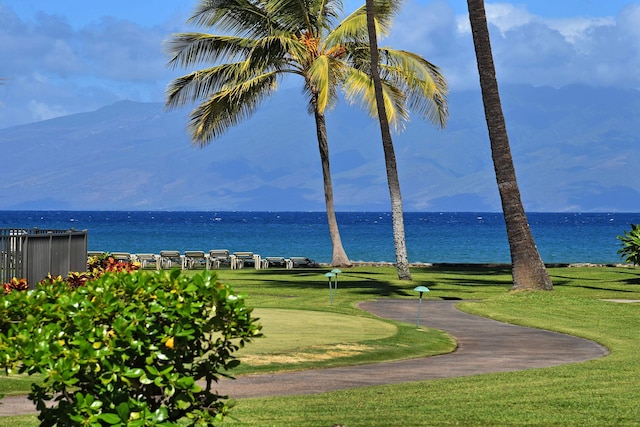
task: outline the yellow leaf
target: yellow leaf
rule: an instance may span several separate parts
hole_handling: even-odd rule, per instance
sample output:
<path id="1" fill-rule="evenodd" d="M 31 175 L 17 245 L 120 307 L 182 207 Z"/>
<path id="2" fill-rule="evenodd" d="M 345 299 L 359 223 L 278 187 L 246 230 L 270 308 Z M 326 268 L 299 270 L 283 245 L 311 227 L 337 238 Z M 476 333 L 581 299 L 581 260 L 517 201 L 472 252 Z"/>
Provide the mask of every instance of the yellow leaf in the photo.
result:
<path id="1" fill-rule="evenodd" d="M 168 348 L 173 349 L 174 347 L 174 339 L 175 338 L 171 337 L 165 342 L 165 346 Z"/>

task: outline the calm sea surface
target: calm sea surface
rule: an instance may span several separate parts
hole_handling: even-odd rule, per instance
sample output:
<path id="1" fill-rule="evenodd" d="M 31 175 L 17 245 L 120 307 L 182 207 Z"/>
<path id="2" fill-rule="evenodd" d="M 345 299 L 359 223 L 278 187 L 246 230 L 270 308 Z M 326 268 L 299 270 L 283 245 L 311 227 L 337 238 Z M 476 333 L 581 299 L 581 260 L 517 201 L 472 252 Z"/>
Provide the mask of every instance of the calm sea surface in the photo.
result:
<path id="1" fill-rule="evenodd" d="M 161 250 L 194 250 L 227 249 L 231 251 L 250 251 L 265 256 L 305 256 L 320 262 L 331 262 L 331 246 L 325 214 L 321 212 L 249 212 L 79 211 L 0 211 L 0 228 L 88 229 L 89 250 L 140 253 L 157 253 Z M 499 213 L 429 213 L 409 212 L 404 214 L 409 262 L 447 263 L 509 263 L 510 258 L 503 216 Z M 621 246 L 616 237 L 630 228 L 629 223 L 640 223 L 640 214 L 624 213 L 529 213 L 528 218 L 542 258 L 546 263 L 616 263 L 622 260 L 616 252 Z M 394 261 L 391 214 L 371 212 L 354 213 L 337 213 L 344 248 L 352 261 Z"/>

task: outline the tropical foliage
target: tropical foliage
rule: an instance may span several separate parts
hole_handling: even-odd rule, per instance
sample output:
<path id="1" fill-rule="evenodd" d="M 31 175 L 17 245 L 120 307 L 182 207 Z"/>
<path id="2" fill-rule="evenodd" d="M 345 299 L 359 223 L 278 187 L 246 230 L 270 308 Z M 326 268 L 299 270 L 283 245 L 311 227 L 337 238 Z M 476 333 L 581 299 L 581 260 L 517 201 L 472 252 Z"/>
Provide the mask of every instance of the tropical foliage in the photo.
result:
<path id="1" fill-rule="evenodd" d="M 630 224 L 631 230 L 622 232 L 624 234 L 616 237 L 621 241 L 622 248 L 617 251 L 626 262 L 636 265 L 640 265 L 640 224 Z"/>
<path id="2" fill-rule="evenodd" d="M 375 94 L 370 74 L 370 52 L 364 5 L 340 21 L 341 0 L 313 0 L 302 2 L 287 0 L 239 0 L 231 2 L 201 0 L 190 22 L 197 25 L 214 28 L 219 34 L 193 33 L 175 34 L 167 45 L 171 66 L 189 68 L 202 64 L 209 66 L 178 78 L 169 85 L 166 105 L 171 108 L 194 102 L 200 103 L 191 113 L 189 128 L 193 142 L 203 146 L 254 113 L 261 103 L 277 90 L 279 80 L 288 74 L 302 77 L 304 92 L 307 96 L 309 112 L 314 115 L 323 174 L 326 207 L 333 248 L 332 265 L 348 265 L 349 261 L 343 249 L 335 216 L 326 126 L 325 111 L 337 102 L 339 91 L 343 91 L 348 101 L 361 103 L 377 118 Z M 437 67 L 414 53 L 382 47 L 380 53 L 385 105 L 389 121 L 398 129 L 409 117 L 409 108 L 438 124 L 446 120 L 446 85 Z M 376 1 L 376 25 L 381 34 L 387 33 L 401 2 L 392 0 Z"/>
<path id="3" fill-rule="evenodd" d="M 44 378 L 42 383 L 34 383 L 29 398 L 37 405 L 42 426 L 125 426 L 177 426 L 177 420 L 186 420 L 189 425 L 205 426 L 221 419 L 230 406 L 211 388 L 214 382 L 239 363 L 232 353 L 259 334 L 259 328 L 242 298 L 233 293 L 229 287 L 218 282 L 214 273 L 208 272 L 185 278 L 178 269 L 172 271 L 154 272 L 107 273 L 72 290 L 63 279 L 42 283 L 36 290 L 9 293 L 0 300 L 0 366 L 10 372 L 37 374 Z"/>

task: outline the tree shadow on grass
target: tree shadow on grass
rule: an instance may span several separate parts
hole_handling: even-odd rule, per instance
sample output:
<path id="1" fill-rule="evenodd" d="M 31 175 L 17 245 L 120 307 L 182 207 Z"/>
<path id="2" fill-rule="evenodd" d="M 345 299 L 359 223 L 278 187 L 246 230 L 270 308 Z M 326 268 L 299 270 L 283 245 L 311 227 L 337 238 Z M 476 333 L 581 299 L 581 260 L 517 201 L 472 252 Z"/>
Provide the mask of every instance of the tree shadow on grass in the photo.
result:
<path id="1" fill-rule="evenodd" d="M 297 290 L 306 289 L 324 289 L 328 287 L 328 278 L 324 275 L 331 269 L 323 268 L 293 269 L 276 269 L 261 270 L 254 276 L 226 278 L 220 279 L 224 282 L 248 284 L 252 282 L 259 282 L 273 288 Z M 338 276 L 338 289 L 346 289 L 355 294 L 369 295 L 379 297 L 406 296 L 410 295 L 405 288 L 404 283 L 395 283 L 385 280 L 379 280 L 374 277 L 384 274 L 370 270 L 354 272 L 344 270 Z"/>
<path id="2" fill-rule="evenodd" d="M 414 281 L 402 281 L 389 279 L 389 271 L 380 272 L 374 268 L 362 270 L 343 269 L 338 275 L 338 289 L 348 289 L 351 293 L 371 297 L 413 297 L 417 295 L 413 289 L 417 286 L 422 285 L 426 286 L 433 291 L 437 291 L 437 298 L 445 300 L 457 300 L 465 298 L 450 295 L 474 294 L 478 287 L 510 289 L 512 287 L 511 266 L 503 264 L 498 265 L 476 264 L 442 264 L 422 267 L 411 267 Z M 256 272 L 246 283 L 256 281 L 278 289 L 317 289 L 326 288 L 328 284 L 328 278 L 323 275 L 331 271 L 331 267 L 293 269 L 273 268 Z M 241 277 L 234 277 L 233 281 L 242 281 Z"/>
<path id="3" fill-rule="evenodd" d="M 385 297 L 400 296 L 408 296 L 413 295 L 402 286 L 385 281 L 359 280 L 348 280 L 350 281 L 339 282 L 338 289 L 350 289 L 350 292 L 361 295 Z"/>
<path id="4" fill-rule="evenodd" d="M 630 278 L 623 280 L 624 283 L 628 285 L 640 285 L 640 276 L 637 277 L 631 278 Z"/>

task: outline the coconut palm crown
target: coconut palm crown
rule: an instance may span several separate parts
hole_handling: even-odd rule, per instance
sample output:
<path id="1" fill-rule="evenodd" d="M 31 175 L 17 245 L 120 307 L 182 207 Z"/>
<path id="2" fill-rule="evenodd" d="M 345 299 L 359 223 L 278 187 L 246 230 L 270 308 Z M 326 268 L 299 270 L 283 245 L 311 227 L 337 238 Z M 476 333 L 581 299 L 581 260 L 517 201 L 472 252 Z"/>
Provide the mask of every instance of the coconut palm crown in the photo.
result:
<path id="1" fill-rule="evenodd" d="M 194 145 L 204 146 L 254 113 L 261 103 L 277 90 L 279 80 L 290 74 L 302 77 L 309 111 L 315 118 L 325 186 L 325 199 L 334 252 L 332 265 L 348 265 L 349 261 L 342 247 L 334 216 L 325 115 L 325 111 L 336 103 L 341 89 L 350 103 L 360 102 L 377 118 L 374 87 L 369 73 L 371 67 L 366 18 L 366 9 L 363 5 L 340 21 L 342 0 L 201 0 L 189 22 L 197 26 L 214 29 L 218 34 L 194 32 L 176 34 L 166 43 L 170 67 L 192 68 L 202 65 L 206 68 L 191 72 L 171 82 L 167 90 L 166 107 L 172 108 L 191 103 L 199 103 L 191 113 L 188 128 Z M 437 67 L 413 53 L 380 47 L 380 72 L 383 82 L 385 105 L 389 121 L 396 129 L 402 129 L 410 110 L 443 127 L 447 119 L 446 96 L 446 82 Z M 401 3 L 395 0 L 376 0 L 376 26 L 381 35 L 387 34 Z"/>

